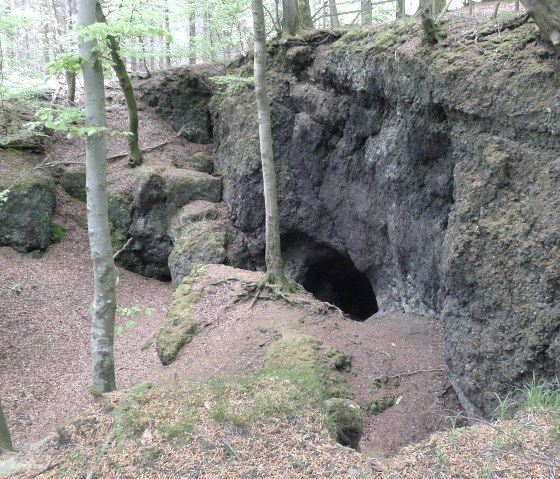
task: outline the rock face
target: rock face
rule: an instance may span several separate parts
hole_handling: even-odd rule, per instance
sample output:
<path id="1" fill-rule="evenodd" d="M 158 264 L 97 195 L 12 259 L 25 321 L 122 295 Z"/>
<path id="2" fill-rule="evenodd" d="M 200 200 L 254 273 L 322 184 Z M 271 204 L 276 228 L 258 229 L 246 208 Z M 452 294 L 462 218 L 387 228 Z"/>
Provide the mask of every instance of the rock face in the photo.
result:
<path id="1" fill-rule="evenodd" d="M 139 85 L 140 98 L 150 106 L 154 107 L 159 114 L 170 123 L 173 129 L 177 132 L 181 131 L 181 136 L 196 143 L 210 143 L 212 139 L 212 129 L 208 104 L 211 94 L 208 84 L 200 73 L 188 67 L 181 67 L 176 69 L 168 70 L 163 74 L 163 78 L 157 77 Z"/>
<path id="2" fill-rule="evenodd" d="M 51 241 L 52 227 L 51 218 L 55 205 L 55 184 L 50 176 L 40 170 L 33 170 L 33 168 L 40 160 L 33 155 L 0 151 L 0 170 L 2 174 L 0 181 L 0 191 L 9 189 L 6 202 L 0 202 L 0 246 L 11 246 L 16 250 L 23 253 L 46 250 Z"/>
<path id="3" fill-rule="evenodd" d="M 347 36 L 328 47 L 318 33 L 304 39 L 312 53 L 301 55 L 301 41 L 294 47 L 287 42 L 269 45 L 272 123 L 279 190 L 284 257 L 292 276 L 301 281 L 309 268 L 321 261 L 318 251 L 327 251 L 349 261 L 371 282 L 380 312 L 400 311 L 441 317 L 445 328 L 448 374 L 468 410 L 489 415 L 496 406 L 496 398 L 532 377 L 553 379 L 560 367 L 560 141 L 559 130 L 560 92 L 553 53 L 536 43 L 537 28 L 529 23 L 511 32 L 503 32 L 497 48 L 492 35 L 482 37 L 476 44 L 465 38 L 437 50 L 421 43 L 415 23 L 369 32 L 365 39 Z M 237 226 L 247 234 L 250 256 L 262 260 L 264 248 L 264 207 L 253 90 L 241 85 L 234 93 L 214 99 L 215 168 L 225 175 L 224 198 L 231 208 Z"/>
<path id="4" fill-rule="evenodd" d="M 133 200 L 129 202 L 120 195 L 112 195 L 109 199 L 109 218 L 112 224 L 112 240 L 115 249 L 120 249 L 131 236 L 133 241 L 117 258 L 117 265 L 143 275 L 165 280 L 171 279 L 175 287 L 180 284 L 183 278 L 189 275 L 194 265 L 212 263 L 239 266 L 244 264 L 245 244 L 243 235 L 230 224 L 228 208 L 221 202 L 221 179 L 203 172 L 181 169 L 164 172 L 148 167 L 139 170 L 132 196 Z"/>
<path id="5" fill-rule="evenodd" d="M 227 220 L 227 213 L 221 208 L 220 214 L 216 205 L 203 201 L 198 201 L 185 206 L 180 211 L 172 220 L 171 232 L 174 246 L 168 260 L 172 283 L 176 287 L 190 274 L 194 266 L 198 264 L 223 264 L 238 267 L 244 263 L 244 237 Z"/>

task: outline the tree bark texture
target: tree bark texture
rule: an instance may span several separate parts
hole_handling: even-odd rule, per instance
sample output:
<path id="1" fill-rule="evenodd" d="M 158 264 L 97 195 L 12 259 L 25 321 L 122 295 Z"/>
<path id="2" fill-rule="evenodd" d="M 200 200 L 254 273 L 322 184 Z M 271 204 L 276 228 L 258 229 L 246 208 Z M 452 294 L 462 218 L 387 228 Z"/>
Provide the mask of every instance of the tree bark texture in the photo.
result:
<path id="1" fill-rule="evenodd" d="M 311 18 L 310 9 L 308 0 L 283 0 L 283 14 L 282 25 L 283 35 L 293 36 L 299 34 L 306 29 L 313 29 L 313 24 Z"/>
<path id="2" fill-rule="evenodd" d="M 86 147 L 86 179 L 88 231 L 91 255 L 93 263 L 94 291 L 92 310 L 91 345 L 93 377 L 93 388 L 107 393 L 116 389 L 113 347 L 114 341 L 116 299 L 116 277 L 111 244 L 108 216 L 107 183 L 107 149 L 105 131 L 87 136 Z M 86 127 L 96 126 L 105 127 L 106 123 L 104 81 L 101 61 L 93 50 L 96 42 L 80 39 L 79 46 L 80 55 L 85 59 L 82 64 L 85 98 Z M 96 23 L 96 0 L 78 0 L 78 25 L 86 26 Z"/>
<path id="3" fill-rule="evenodd" d="M 267 281 L 272 284 L 286 284 L 281 253 L 279 214 L 277 195 L 276 177 L 273 154 L 270 109 L 266 86 L 266 46 L 264 12 L 262 0 L 252 0 L 252 5 L 254 29 L 254 71 L 260 147 L 263 176 L 263 184 L 265 205 L 266 251 L 265 255 L 267 271 Z"/>
<path id="4" fill-rule="evenodd" d="M 119 53 L 119 43 L 116 37 L 108 34 L 107 41 L 114 70 L 124 94 L 127 109 L 129 124 L 129 135 L 127 136 L 128 148 L 128 166 L 135 167 L 141 165 L 143 161 L 143 156 L 138 144 L 138 110 L 133 87 L 124 62 Z M 96 0 L 96 17 L 98 22 L 103 23 L 108 23 L 103 11 L 100 2 Z"/>
<path id="5" fill-rule="evenodd" d="M 13 450 L 13 446 L 10 434 L 5 417 L 3 411 L 1 401 L 0 402 L 0 449 L 11 451 Z"/>
<path id="6" fill-rule="evenodd" d="M 340 24 L 337 11 L 336 0 L 329 0 L 329 9 L 331 28 L 337 28 L 341 25 Z"/>
<path id="7" fill-rule="evenodd" d="M 361 24 L 362 26 L 371 25 L 372 23 L 372 1 L 370 0 L 361 0 L 362 3 L 361 8 Z"/>
<path id="8" fill-rule="evenodd" d="M 556 46 L 560 45 L 560 2 L 557 0 L 520 0 L 527 12 L 533 19 L 539 28 L 542 40 Z"/>

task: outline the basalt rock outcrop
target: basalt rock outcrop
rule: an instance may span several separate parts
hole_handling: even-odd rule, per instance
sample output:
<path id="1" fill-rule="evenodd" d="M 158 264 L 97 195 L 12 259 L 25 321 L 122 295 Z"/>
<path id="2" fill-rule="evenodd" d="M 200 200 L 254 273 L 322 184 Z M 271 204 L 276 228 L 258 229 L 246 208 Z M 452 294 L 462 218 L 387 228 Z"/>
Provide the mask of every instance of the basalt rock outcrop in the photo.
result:
<path id="1" fill-rule="evenodd" d="M 313 33 L 302 39 L 290 39 L 269 44 L 269 71 L 274 149 L 277 171 L 284 253 L 287 269 L 295 279 L 303 282 L 311 269 L 342 257 L 370 282 L 380 312 L 402 311 L 442 318 L 445 331 L 447 372 L 468 411 L 490 415 L 496 405 L 496 394 L 502 395 L 534 376 L 552 380 L 560 368 L 560 144 L 558 57 L 539 42 L 537 28 L 532 22 L 497 36 L 489 25 L 478 35 L 448 31 L 449 40 L 437 49 L 423 43 L 418 25 L 411 23 L 345 36 L 332 44 L 339 34 L 326 32 Z M 251 85 L 239 84 L 233 92 L 213 98 L 213 114 L 216 169 L 224 175 L 224 198 L 232 210 L 236 225 L 246 233 L 251 258 L 262 261 L 264 246 L 264 212 L 254 96 Z M 249 62 L 233 73 L 250 74 Z"/>
<path id="2" fill-rule="evenodd" d="M 16 251 L 24 253 L 44 251 L 51 243 L 53 224 L 51 220 L 55 205 L 55 184 L 50 175 L 39 169 L 34 169 L 43 159 L 37 155 L 23 152 L 0 150 L 0 191 L 9 190 L 4 202 L 0 200 L 0 246 L 12 246 Z"/>
<path id="3" fill-rule="evenodd" d="M 138 172 L 132 194 L 132 201 L 128 201 L 120 195 L 114 194 L 109 197 L 109 218 L 111 222 L 114 248 L 122 247 L 131 238 L 131 244 L 122 250 L 116 261 L 119 266 L 149 277 L 173 281 L 174 286 L 178 285 L 184 277 L 189 275 L 194 265 L 211 263 L 240 266 L 244 264 L 245 244 L 243 235 L 231 225 L 227 208 L 221 201 L 221 179 L 203 172 L 182 169 L 162 171 L 143 166 Z"/>

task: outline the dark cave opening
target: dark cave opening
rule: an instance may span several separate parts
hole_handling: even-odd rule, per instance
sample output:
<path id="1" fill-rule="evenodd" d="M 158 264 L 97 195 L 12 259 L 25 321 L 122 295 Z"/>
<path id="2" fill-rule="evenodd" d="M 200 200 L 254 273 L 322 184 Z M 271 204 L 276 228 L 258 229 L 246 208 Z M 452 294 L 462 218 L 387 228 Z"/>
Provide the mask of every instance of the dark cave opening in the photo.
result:
<path id="1" fill-rule="evenodd" d="M 358 271 L 350 260 L 332 251 L 329 255 L 324 256 L 316 261 L 308 264 L 303 277 L 302 284 L 306 290 L 310 292 L 318 299 L 335 305 L 354 320 L 362 322 L 378 311 L 378 307 L 376 297 L 368 277 L 364 274 Z"/>

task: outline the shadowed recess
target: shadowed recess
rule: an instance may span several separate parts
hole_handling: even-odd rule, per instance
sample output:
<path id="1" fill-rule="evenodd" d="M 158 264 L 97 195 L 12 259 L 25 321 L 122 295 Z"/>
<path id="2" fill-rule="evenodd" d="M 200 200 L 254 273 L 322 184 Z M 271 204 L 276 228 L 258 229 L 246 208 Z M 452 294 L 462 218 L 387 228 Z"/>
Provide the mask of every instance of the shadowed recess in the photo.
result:
<path id="1" fill-rule="evenodd" d="M 337 306 L 354 320 L 363 321 L 378 311 L 376 297 L 369 280 L 366 275 L 358 271 L 350 260 L 331 250 L 331 254 L 309 264 L 303 278 L 302 284 L 306 290 L 310 292 L 319 300 L 328 302 Z"/>

